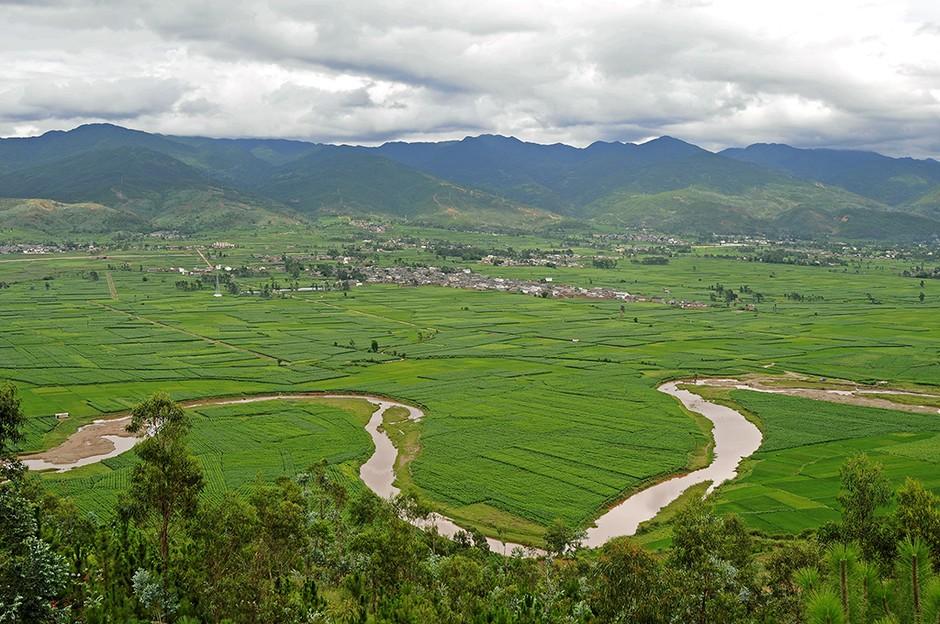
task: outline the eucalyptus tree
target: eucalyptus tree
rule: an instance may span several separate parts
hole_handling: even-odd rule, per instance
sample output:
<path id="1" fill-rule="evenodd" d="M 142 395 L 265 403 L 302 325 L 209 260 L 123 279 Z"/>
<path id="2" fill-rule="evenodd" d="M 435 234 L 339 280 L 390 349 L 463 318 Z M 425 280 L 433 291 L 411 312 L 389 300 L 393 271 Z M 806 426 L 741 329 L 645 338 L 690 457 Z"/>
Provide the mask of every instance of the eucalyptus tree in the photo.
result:
<path id="1" fill-rule="evenodd" d="M 146 431 L 149 436 L 135 448 L 140 462 L 134 466 L 130 487 L 123 501 L 127 514 L 143 525 L 155 525 L 158 544 L 163 590 L 169 589 L 171 531 L 175 520 L 189 518 L 195 514 L 199 495 L 203 488 L 203 479 L 200 466 L 185 444 L 185 436 L 191 425 L 185 411 L 165 394 L 156 394 L 134 408 L 128 430 L 134 432 Z"/>
<path id="2" fill-rule="evenodd" d="M 870 560 L 880 559 L 887 560 L 893 556 L 894 541 L 888 533 L 885 518 L 877 515 L 878 510 L 890 502 L 892 494 L 889 480 L 884 474 L 883 467 L 862 453 L 848 459 L 840 469 L 841 489 L 837 497 L 842 507 L 842 523 L 841 528 L 842 540 L 846 542 L 857 542 L 866 558 Z"/>

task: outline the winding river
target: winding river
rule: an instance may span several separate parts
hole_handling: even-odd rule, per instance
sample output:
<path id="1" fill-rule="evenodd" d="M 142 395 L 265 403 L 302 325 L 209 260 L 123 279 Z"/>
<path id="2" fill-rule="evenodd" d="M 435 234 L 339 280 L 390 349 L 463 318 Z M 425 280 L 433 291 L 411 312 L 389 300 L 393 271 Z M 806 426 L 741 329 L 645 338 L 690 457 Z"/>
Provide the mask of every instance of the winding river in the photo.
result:
<path id="1" fill-rule="evenodd" d="M 721 483 L 735 477 L 739 463 L 758 449 L 761 442 L 761 434 L 758 428 L 733 409 L 710 402 L 691 392 L 678 388 L 680 384 L 689 382 L 674 381 L 662 384 L 658 390 L 676 398 L 689 410 L 700 414 L 713 423 L 714 450 L 712 462 L 707 467 L 657 483 L 627 498 L 601 515 L 587 532 L 585 546 L 598 547 L 614 537 L 634 534 L 641 523 L 651 519 L 665 506 L 676 499 L 689 487 L 701 483 L 710 482 L 709 492 Z M 225 405 L 277 400 L 344 399 L 363 399 L 375 405 L 376 409 L 365 427 L 375 446 L 374 454 L 360 467 L 360 479 L 379 497 L 390 499 L 400 492 L 394 484 L 395 478 L 394 467 L 398 451 L 381 427 L 386 411 L 394 406 L 408 410 L 410 420 L 421 420 L 424 416 L 423 411 L 414 406 L 373 395 L 302 393 L 281 395 L 264 395 L 240 398 L 198 400 L 182 402 L 182 407 L 191 408 L 209 405 Z M 60 445 L 41 453 L 24 456 L 22 460 L 29 469 L 64 471 L 101 461 L 129 450 L 141 439 L 123 430 L 129 418 L 125 415 L 117 418 L 97 420 L 80 428 Z M 433 514 L 427 518 L 414 520 L 413 524 L 427 530 L 436 529 L 442 536 L 453 537 L 462 529 L 452 520 L 439 514 Z M 506 554 L 517 549 L 538 552 L 523 545 L 487 538 L 492 550 Z M 695 383 L 707 386 L 707 379 Z"/>
<path id="2" fill-rule="evenodd" d="M 640 524 L 655 517 L 661 509 L 676 499 L 691 486 L 710 481 L 709 493 L 720 484 L 736 477 L 738 464 L 759 449 L 762 439 L 761 431 L 737 411 L 725 406 L 710 402 L 689 391 L 678 388 L 679 382 L 668 382 L 659 386 L 658 390 L 676 398 L 689 410 L 700 414 L 713 423 L 714 447 L 712 461 L 707 467 L 663 481 L 640 491 L 612 508 L 596 520 L 595 525 L 587 531 L 586 546 L 596 547 L 615 537 L 635 534 Z"/>

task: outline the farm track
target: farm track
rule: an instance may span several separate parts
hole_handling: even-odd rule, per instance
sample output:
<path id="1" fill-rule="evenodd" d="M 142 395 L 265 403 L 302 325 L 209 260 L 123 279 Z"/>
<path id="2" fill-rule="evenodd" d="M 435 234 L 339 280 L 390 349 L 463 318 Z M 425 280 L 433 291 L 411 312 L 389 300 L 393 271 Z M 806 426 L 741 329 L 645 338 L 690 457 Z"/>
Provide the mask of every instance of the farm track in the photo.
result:
<path id="1" fill-rule="evenodd" d="M 732 389 L 742 389 L 766 393 L 777 394 L 850 405 L 926 414 L 938 414 L 940 411 L 937 407 L 897 402 L 871 395 L 902 395 L 936 399 L 940 399 L 940 394 L 935 394 L 903 391 L 851 384 L 846 384 L 838 388 L 821 388 L 791 387 L 767 384 L 768 381 L 780 382 L 780 377 L 758 377 L 743 380 L 729 379 L 709 379 L 701 385 Z M 799 378 L 794 378 L 794 383 L 798 383 Z"/>
<path id="2" fill-rule="evenodd" d="M 618 536 L 634 534 L 641 523 L 653 519 L 661 509 L 676 499 L 691 486 L 709 482 L 708 492 L 736 476 L 739 463 L 757 450 L 762 442 L 762 433 L 737 410 L 709 401 L 679 385 L 740 389 L 793 395 L 837 403 L 853 397 L 867 405 L 869 401 L 885 401 L 857 395 L 846 389 L 831 390 L 815 388 L 769 388 L 758 379 L 747 381 L 731 379 L 700 379 L 666 382 L 657 389 L 680 401 L 686 409 L 700 414 L 712 422 L 715 447 L 712 461 L 707 467 L 684 474 L 671 476 L 634 493 L 602 514 L 587 532 L 586 547 L 597 547 Z M 364 399 L 377 407 L 365 428 L 376 446 L 373 455 L 360 467 L 360 477 L 369 489 L 384 499 L 393 497 L 400 492 L 394 485 L 398 450 L 381 427 L 385 413 L 391 407 L 405 407 L 411 420 L 420 420 L 425 415 L 420 408 L 395 401 L 387 397 L 368 394 L 332 394 L 327 391 L 200 399 L 181 402 L 184 408 L 240 404 L 277 400 Z M 84 426 L 56 448 L 22 457 L 27 467 L 35 470 L 52 469 L 60 471 L 102 461 L 130 449 L 138 440 L 123 430 L 129 413 L 122 412 Z M 426 519 L 412 521 L 417 526 L 424 529 L 436 528 L 442 535 L 453 537 L 461 528 L 453 520 L 438 514 L 433 514 Z M 520 548 L 536 553 L 529 547 L 488 538 L 491 548 L 503 553 Z M 905 407 L 937 413 L 937 407 L 891 404 L 893 409 Z M 931 397 L 935 395 L 885 389 L 878 392 Z M 855 392 L 871 391 L 859 388 Z"/>
<path id="3" fill-rule="evenodd" d="M 110 296 L 112 300 L 118 300 L 118 295 L 111 271 L 106 271 L 105 273 L 107 284 L 109 290 Z"/>
<path id="4" fill-rule="evenodd" d="M 215 268 L 206 257 L 201 250 L 197 247 L 196 246 L 195 250 L 197 254 L 205 263 L 209 269 L 213 269 Z"/>

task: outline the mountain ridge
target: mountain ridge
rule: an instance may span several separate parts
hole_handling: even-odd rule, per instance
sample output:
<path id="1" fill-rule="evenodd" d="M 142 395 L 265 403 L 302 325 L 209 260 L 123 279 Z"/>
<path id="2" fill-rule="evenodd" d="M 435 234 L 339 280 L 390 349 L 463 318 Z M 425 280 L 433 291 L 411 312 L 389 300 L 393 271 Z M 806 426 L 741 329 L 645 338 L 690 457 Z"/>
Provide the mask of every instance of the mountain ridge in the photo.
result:
<path id="1" fill-rule="evenodd" d="M 154 134 L 110 124 L 87 124 L 68 131 L 50 131 L 37 137 L 0 139 L 0 197 L 49 200 L 65 204 L 105 206 L 118 212 L 93 211 L 83 220 L 72 210 L 62 227 L 76 222 L 93 229 L 95 216 L 109 214 L 101 229 L 112 227 L 118 214 L 137 230 L 171 226 L 177 219 L 189 230 L 275 222 L 299 222 L 330 214 L 369 215 L 447 226 L 536 229 L 568 220 L 599 227 L 641 227 L 691 235 L 751 233 L 829 237 L 850 234 L 861 238 L 910 239 L 940 237 L 940 163 L 932 159 L 894 158 L 867 151 L 795 148 L 784 144 L 759 144 L 713 152 L 669 135 L 641 143 L 597 141 L 583 147 L 528 142 L 512 136 L 488 134 L 441 142 L 390 141 L 378 146 L 336 145 L 284 139 L 224 138 Z M 55 225 L 49 209 L 33 221 L 48 229 Z"/>

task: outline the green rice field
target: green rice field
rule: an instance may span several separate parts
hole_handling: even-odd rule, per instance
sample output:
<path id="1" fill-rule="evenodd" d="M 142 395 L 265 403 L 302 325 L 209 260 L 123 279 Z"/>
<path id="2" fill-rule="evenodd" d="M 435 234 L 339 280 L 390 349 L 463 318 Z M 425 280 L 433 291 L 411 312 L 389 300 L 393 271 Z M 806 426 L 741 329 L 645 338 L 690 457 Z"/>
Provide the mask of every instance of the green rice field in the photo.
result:
<path id="1" fill-rule="evenodd" d="M 422 262 L 512 278 L 538 279 L 549 274 L 556 283 L 615 287 L 635 294 L 707 302 L 706 309 L 683 309 L 659 303 L 626 303 L 612 300 L 556 299 L 428 286 L 363 285 L 347 291 L 297 292 L 287 297 L 212 296 L 212 290 L 178 290 L 178 267 L 197 268 L 202 263 L 192 250 L 136 246 L 109 256 L 0 256 L 0 337 L 0 377 L 18 385 L 29 420 L 24 452 L 52 447 L 92 418 L 127 409 L 156 390 L 178 399 L 314 390 L 376 392 L 421 405 L 428 413 L 419 430 L 420 452 L 410 464 L 406 488 L 454 518 L 493 534 L 498 525 L 508 538 L 533 542 L 554 518 L 585 525 L 605 507 L 653 481 L 702 463 L 709 431 L 655 387 L 670 378 L 793 371 L 807 375 L 930 389 L 940 383 L 940 284 L 929 284 L 922 304 L 918 281 L 899 277 L 902 263 L 890 260 L 859 262 L 843 267 L 771 265 L 717 257 L 703 249 L 677 256 L 663 267 L 619 262 L 617 269 L 504 267 L 437 258 L 416 247 L 376 256 L 377 263 Z M 940 417 L 828 404 L 789 397 L 733 391 L 729 398 L 759 417 L 766 441 L 740 480 L 719 490 L 719 508 L 740 513 L 751 527 L 771 533 L 796 532 L 834 518 L 838 466 L 849 454 L 867 449 L 897 481 L 911 474 L 940 492 L 936 456 L 940 456 Z M 270 403 L 199 410 L 191 441 L 215 495 L 259 478 L 291 475 L 322 457 L 351 479 L 372 448 L 361 426 L 362 414 L 327 405 Z M 73 495 L 80 506 L 102 515 L 134 461 L 131 453 L 103 465 L 45 478 L 56 491 Z M 247 236 L 220 261 L 233 266 L 271 264 L 270 257 L 338 246 L 348 231 L 325 232 Z M 714 283 L 762 292 L 757 312 L 709 303 Z M 452 234 L 480 245 L 490 235 Z M 104 276 L 109 265 L 116 293 L 113 297 Z M 806 296 L 800 302 L 786 296 L 794 291 Z M 245 278 L 248 288 L 263 280 Z"/>
<path id="2" fill-rule="evenodd" d="M 281 476 L 298 474 L 322 459 L 327 460 L 333 476 L 353 489 L 359 487 L 358 467 L 372 452 L 371 441 L 363 428 L 374 408 L 367 400 L 327 400 L 311 401 L 270 401 L 237 405 L 204 407 L 192 409 L 193 427 L 188 439 L 191 450 L 202 468 L 208 498 L 220 498 L 232 490 L 248 493 L 255 480 L 272 481 Z M 71 498 L 82 508 L 101 518 L 110 517 L 121 494 L 126 490 L 137 457 L 133 450 L 122 455 L 56 475 L 46 481 L 52 491 Z"/>
<path id="3" fill-rule="evenodd" d="M 720 490 L 718 509 L 737 513 L 752 526 L 771 534 L 789 534 L 822 522 L 839 520 L 839 509 L 836 497 L 839 487 L 839 469 L 845 458 L 855 453 L 864 452 L 883 465 L 887 476 L 895 483 L 903 482 L 906 477 L 918 478 L 928 489 L 940 490 L 940 415 L 919 414 L 830 403 L 795 397 L 771 395 L 747 391 L 731 391 L 731 400 L 759 418 L 763 424 L 764 441 L 760 450 L 748 461 L 741 477 Z"/>

